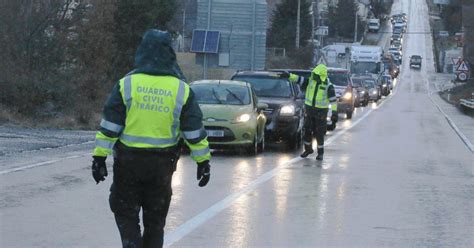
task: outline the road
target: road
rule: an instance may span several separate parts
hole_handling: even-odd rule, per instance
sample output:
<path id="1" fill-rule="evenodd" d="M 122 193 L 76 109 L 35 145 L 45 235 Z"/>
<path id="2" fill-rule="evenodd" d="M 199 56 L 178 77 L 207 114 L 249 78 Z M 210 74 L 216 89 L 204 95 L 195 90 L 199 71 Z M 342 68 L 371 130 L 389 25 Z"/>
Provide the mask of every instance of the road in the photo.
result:
<path id="1" fill-rule="evenodd" d="M 403 9 L 409 16 L 408 32 L 404 46 L 404 61 L 408 61 L 408 54 L 421 54 L 425 60 L 421 71 L 410 70 L 405 63 L 393 94 L 379 103 L 357 109 L 352 120 L 342 120 L 335 132 L 328 135 L 325 160 L 318 164 L 313 157 L 300 160 L 298 151 L 290 152 L 273 145 L 264 153 L 253 158 L 230 152 L 217 152 L 213 153 L 211 182 L 206 188 L 198 188 L 195 176 L 196 165 L 186 155 L 181 159 L 173 179 L 173 197 L 166 227 L 165 241 L 167 246 L 176 247 L 192 246 L 209 247 L 452 247 L 474 247 L 474 193 L 473 172 L 474 156 L 433 103 L 430 94 L 436 88 L 427 79 L 434 71 L 430 36 L 419 32 L 429 30 L 427 7 L 424 0 L 404 0 Z M 1 158 L 0 175 L 0 247 L 120 247 L 120 240 L 108 202 L 108 192 L 112 177 L 96 186 L 91 177 L 90 168 L 92 144 L 82 140 L 70 146 L 22 153 L 12 153 Z M 111 173 L 111 159 L 107 159 Z"/>

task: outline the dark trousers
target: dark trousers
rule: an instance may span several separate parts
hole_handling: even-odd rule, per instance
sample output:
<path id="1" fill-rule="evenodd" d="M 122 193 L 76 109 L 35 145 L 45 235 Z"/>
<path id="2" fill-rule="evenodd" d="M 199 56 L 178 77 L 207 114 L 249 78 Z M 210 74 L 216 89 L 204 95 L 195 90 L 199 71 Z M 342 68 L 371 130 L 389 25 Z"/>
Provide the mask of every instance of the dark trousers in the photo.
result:
<path id="1" fill-rule="evenodd" d="M 324 148 L 324 136 L 326 132 L 327 124 L 327 115 L 328 109 L 310 108 L 307 107 L 305 110 L 304 132 L 303 139 L 305 145 L 305 149 L 310 148 L 312 149 L 311 145 L 313 137 L 315 137 L 317 141 L 318 148 Z"/>
<path id="2" fill-rule="evenodd" d="M 113 183 L 110 190 L 110 196 L 109 200 L 111 209 L 114 214 L 124 248 L 163 247 L 164 228 L 171 199 L 172 192 L 171 183 L 172 175 L 175 169 L 177 159 L 175 154 L 161 154 L 139 153 L 132 152 L 128 153 L 118 152 L 115 156 L 113 169 L 114 173 L 113 178 Z M 142 208 L 143 212 L 143 221 L 144 231 L 142 236 L 140 226 L 139 213 Z"/>

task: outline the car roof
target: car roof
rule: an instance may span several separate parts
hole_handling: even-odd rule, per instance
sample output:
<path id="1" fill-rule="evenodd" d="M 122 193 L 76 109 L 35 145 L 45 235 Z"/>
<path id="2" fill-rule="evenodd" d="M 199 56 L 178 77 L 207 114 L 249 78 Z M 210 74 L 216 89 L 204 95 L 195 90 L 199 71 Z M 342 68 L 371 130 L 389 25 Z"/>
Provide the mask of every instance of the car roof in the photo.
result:
<path id="1" fill-rule="evenodd" d="M 278 73 L 275 72 L 277 71 L 237 71 L 233 76 L 253 76 L 270 77 L 278 77 Z"/>
<path id="2" fill-rule="evenodd" d="M 349 73 L 350 71 L 348 69 L 342 68 L 331 67 L 327 67 L 327 71 L 330 72 L 345 72 Z"/>
<path id="3" fill-rule="evenodd" d="M 229 85 L 235 85 L 247 87 L 250 85 L 246 82 L 235 80 L 198 80 L 190 83 L 190 85 L 208 84 L 212 84 Z"/>
<path id="4" fill-rule="evenodd" d="M 419 55 L 411 55 L 412 59 L 413 57 L 420 58 L 422 57 Z"/>

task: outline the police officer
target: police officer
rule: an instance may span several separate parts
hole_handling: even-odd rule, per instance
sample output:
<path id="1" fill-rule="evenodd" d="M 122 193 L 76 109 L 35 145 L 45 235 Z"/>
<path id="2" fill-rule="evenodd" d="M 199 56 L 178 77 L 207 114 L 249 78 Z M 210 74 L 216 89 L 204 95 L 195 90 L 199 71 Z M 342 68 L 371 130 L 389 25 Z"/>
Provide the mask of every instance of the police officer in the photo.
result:
<path id="1" fill-rule="evenodd" d="M 191 149 L 191 158 L 197 162 L 197 178 L 201 187 L 206 185 L 210 178 L 210 155 L 206 133 L 202 124 L 202 113 L 189 86 L 182 80 L 183 76 L 176 62 L 176 56 L 171 46 L 171 37 L 169 33 L 157 30 L 149 30 L 145 34 L 135 56 L 135 69 L 119 81 L 114 87 L 103 109 L 103 118 L 96 136 L 96 144 L 93 154 L 92 174 L 97 184 L 107 176 L 106 157 L 114 153 L 114 172 L 109 201 L 113 213 L 120 233 L 123 247 L 162 247 L 165 222 L 172 196 L 171 181 L 179 155 L 180 136 Z M 142 208 L 144 231 L 141 235 L 139 214 Z"/>
<path id="2" fill-rule="evenodd" d="M 336 123 L 338 119 L 337 108 L 337 100 L 334 87 L 328 80 L 327 71 L 327 67 L 323 64 L 318 64 L 313 70 L 309 79 L 293 74 L 285 72 L 281 73 L 279 77 L 287 78 L 294 83 L 298 83 L 303 91 L 306 91 L 305 102 L 304 141 L 305 150 L 300 156 L 304 158 L 313 153 L 312 142 L 313 134 L 317 141 L 317 150 L 318 154 L 316 158 L 318 160 L 322 160 L 324 152 L 324 137 L 327 125 L 327 116 L 329 104 L 331 104 L 332 115 L 331 120 Z"/>

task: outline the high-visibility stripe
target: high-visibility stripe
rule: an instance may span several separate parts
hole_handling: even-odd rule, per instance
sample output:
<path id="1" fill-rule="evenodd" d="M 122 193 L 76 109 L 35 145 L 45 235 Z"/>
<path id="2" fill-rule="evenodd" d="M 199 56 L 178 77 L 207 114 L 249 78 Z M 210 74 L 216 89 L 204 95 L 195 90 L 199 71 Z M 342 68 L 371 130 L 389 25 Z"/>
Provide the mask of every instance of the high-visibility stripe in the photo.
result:
<path id="1" fill-rule="evenodd" d="M 124 80 L 124 93 L 127 109 L 128 110 L 130 110 L 131 104 L 131 76 L 126 76 Z"/>
<path id="2" fill-rule="evenodd" d="M 322 145 L 318 145 L 317 148 L 324 148 L 324 146 Z"/>
<path id="3" fill-rule="evenodd" d="M 331 102 L 333 102 L 337 100 L 337 97 L 333 96 L 335 97 L 330 97 L 329 100 Z"/>
<path id="4" fill-rule="evenodd" d="M 126 141 L 126 142 L 137 143 L 141 143 L 160 146 L 158 145 L 174 145 L 177 141 L 177 137 L 167 138 L 155 138 L 143 137 L 135 136 L 124 134 L 120 135 L 120 139 Z"/>
<path id="5" fill-rule="evenodd" d="M 307 145 L 311 145 L 313 143 L 311 142 L 304 141 L 304 144 Z"/>
<path id="6" fill-rule="evenodd" d="M 173 114 L 173 124 L 171 128 L 173 128 L 171 130 L 173 137 L 177 137 L 178 128 L 179 124 L 179 119 L 184 103 L 185 88 L 186 84 L 182 81 L 180 79 L 179 84 L 178 92 L 176 98 L 176 103 L 175 108 Z"/>
<path id="7" fill-rule="evenodd" d="M 302 85 L 304 81 L 304 77 L 300 76 L 299 76 L 298 80 L 298 84 L 301 85 Z"/>
<path id="8" fill-rule="evenodd" d="M 195 139 L 199 138 L 203 132 L 204 131 L 203 128 L 200 129 L 192 131 L 183 131 L 183 133 L 184 137 L 188 140 Z"/>
<path id="9" fill-rule="evenodd" d="M 195 156 L 195 157 L 199 156 L 203 156 L 207 155 L 210 151 L 209 147 L 206 147 L 206 148 L 198 150 L 192 150 L 191 155 L 191 156 Z"/>
<path id="10" fill-rule="evenodd" d="M 100 125 L 103 128 L 108 130 L 112 132 L 119 133 L 123 130 L 124 126 L 119 125 L 112 122 L 110 122 L 104 119 L 102 119 Z"/>
<path id="11" fill-rule="evenodd" d="M 98 139 L 97 138 L 95 144 L 97 147 L 101 147 L 107 149 L 112 149 L 114 146 L 115 142 L 114 142 Z"/>

